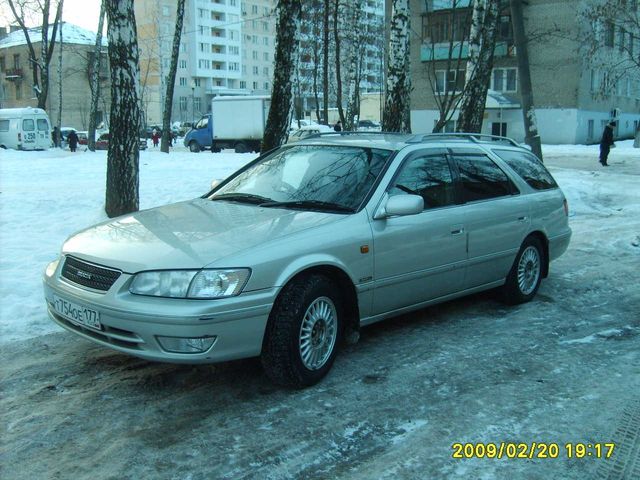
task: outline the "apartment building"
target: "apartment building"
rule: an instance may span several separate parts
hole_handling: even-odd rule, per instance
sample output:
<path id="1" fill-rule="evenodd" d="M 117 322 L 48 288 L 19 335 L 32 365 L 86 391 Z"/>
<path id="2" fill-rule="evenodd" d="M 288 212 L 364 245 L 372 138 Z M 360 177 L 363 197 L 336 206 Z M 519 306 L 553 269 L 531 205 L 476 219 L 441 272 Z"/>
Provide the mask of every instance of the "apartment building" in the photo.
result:
<path id="1" fill-rule="evenodd" d="M 179 57 L 173 98 L 172 121 L 192 121 L 209 112 L 212 98 L 218 95 L 241 95 L 270 93 L 275 45 L 275 0 L 186 0 Z M 138 30 L 143 98 L 143 107 L 147 124 L 158 124 L 162 121 L 166 76 L 169 71 L 176 17 L 176 3 L 171 0 L 138 0 L 134 5 Z"/>
<path id="2" fill-rule="evenodd" d="M 616 137 L 629 138 L 633 135 L 640 119 L 640 79 L 637 69 L 627 71 L 612 83 L 607 68 L 595 66 L 578 41 L 588 25 L 583 13 L 587 2 L 583 0 L 529 0 L 524 6 L 526 31 L 532 34 L 528 49 L 534 100 L 539 132 L 543 143 L 589 144 L 599 142 L 604 125 L 612 118 L 617 119 Z M 437 100 L 449 93 L 463 89 L 468 50 L 464 28 L 471 13 L 470 1 L 457 0 L 458 8 L 452 9 L 452 0 L 411 0 L 413 30 L 419 32 L 419 38 L 413 37 L 411 45 L 411 72 L 413 89 L 411 97 L 411 125 L 414 133 L 431 133 L 439 114 Z M 490 88 L 486 104 L 482 133 L 506 135 L 523 142 L 524 134 L 516 53 L 511 24 L 510 12 L 507 1 L 501 8 L 498 23 L 498 36 Z M 621 42 L 634 42 L 633 36 L 611 29 L 603 33 L 601 54 L 614 64 L 622 58 Z M 444 131 L 455 131 L 456 111 Z M 630 0 L 627 8 L 638 8 L 638 1 Z M 636 39 L 635 48 L 640 52 L 640 44 Z"/>
<path id="3" fill-rule="evenodd" d="M 54 126 L 58 123 L 60 108 L 63 127 L 71 127 L 81 130 L 88 130 L 91 95 L 89 73 L 92 67 L 96 34 L 87 30 L 67 22 L 61 22 L 62 41 L 60 44 L 60 29 L 49 68 L 49 89 L 45 108 Z M 38 102 L 33 87 L 32 72 L 26 38 L 22 30 L 11 26 L 8 32 L 5 28 L 0 28 L 0 108 L 36 107 Z M 101 91 L 97 116 L 97 123 L 107 121 L 110 104 L 110 83 L 107 54 L 107 40 L 103 37 L 103 47 L 100 73 Z M 29 29 L 29 37 L 37 56 L 41 51 L 42 36 L 40 26 Z"/>

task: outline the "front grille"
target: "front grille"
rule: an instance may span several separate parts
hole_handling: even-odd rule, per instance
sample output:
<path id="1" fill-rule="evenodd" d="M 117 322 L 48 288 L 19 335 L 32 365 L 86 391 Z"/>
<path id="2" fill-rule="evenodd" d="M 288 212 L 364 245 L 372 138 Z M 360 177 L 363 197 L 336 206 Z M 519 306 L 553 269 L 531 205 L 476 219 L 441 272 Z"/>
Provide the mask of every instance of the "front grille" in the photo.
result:
<path id="1" fill-rule="evenodd" d="M 88 263 L 73 257 L 67 256 L 62 271 L 62 276 L 71 282 L 89 288 L 102 291 L 107 291 L 121 275 L 120 271 L 111 269 Z"/>

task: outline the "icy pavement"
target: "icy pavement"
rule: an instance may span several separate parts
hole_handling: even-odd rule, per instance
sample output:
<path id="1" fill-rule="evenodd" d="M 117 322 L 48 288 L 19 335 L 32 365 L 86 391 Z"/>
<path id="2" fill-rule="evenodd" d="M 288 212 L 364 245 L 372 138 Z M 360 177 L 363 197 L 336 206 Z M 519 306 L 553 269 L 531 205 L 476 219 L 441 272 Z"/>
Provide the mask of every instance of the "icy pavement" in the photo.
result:
<path id="1" fill-rule="evenodd" d="M 55 257 L 64 238 L 74 230 L 103 219 L 104 154 L 16 154 L 0 152 L 0 314 L 1 333 L 0 466 L 2 479 L 55 478 L 279 479 L 284 478 L 327 479 L 583 479 L 598 478 L 635 479 L 640 468 L 640 245 L 640 152 L 621 142 L 611 156 L 612 168 L 597 165 L 597 147 L 545 147 L 545 159 L 569 200 L 574 237 L 567 253 L 551 265 L 551 272 L 533 303 L 509 308 L 485 294 L 440 305 L 365 328 L 360 342 L 341 351 L 329 376 L 317 386 L 299 392 L 273 388 L 254 360 L 196 367 L 156 364 L 118 354 L 61 332 L 46 319 L 39 277 L 47 261 Z M 200 195 L 217 178 L 250 160 L 252 156 L 143 152 L 141 164 L 142 208 Z M 559 458 L 453 459 L 453 443 L 557 443 Z M 568 458 L 566 443 L 617 443 L 612 458 Z"/>

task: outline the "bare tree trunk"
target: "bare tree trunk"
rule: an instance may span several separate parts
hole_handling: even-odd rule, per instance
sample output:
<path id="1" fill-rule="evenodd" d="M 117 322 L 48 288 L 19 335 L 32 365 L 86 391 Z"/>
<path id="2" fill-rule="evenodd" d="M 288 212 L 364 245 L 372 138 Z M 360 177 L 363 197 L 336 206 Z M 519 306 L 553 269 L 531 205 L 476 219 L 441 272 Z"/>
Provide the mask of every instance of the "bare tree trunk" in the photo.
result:
<path id="1" fill-rule="evenodd" d="M 137 32 L 133 4 L 133 0 L 105 0 L 108 24 L 108 46 L 111 76 L 110 140 L 108 150 L 105 212 L 111 217 L 137 211 L 139 207 L 139 140 L 140 118 L 139 95 L 139 55 L 137 41 Z"/>
<path id="2" fill-rule="evenodd" d="M 518 64 L 518 74 L 521 92 L 523 117 L 525 132 L 525 141 L 531 148 L 533 153 L 542 161 L 543 159 L 541 147 L 541 141 L 538 132 L 532 89 L 528 51 L 527 39 L 524 27 L 522 4 L 522 0 L 510 0 L 510 4 Z"/>
<path id="3" fill-rule="evenodd" d="M 323 38 L 323 116 L 325 124 L 328 124 L 328 113 L 329 91 L 329 24 L 330 0 L 324 0 Z"/>
<path id="4" fill-rule="evenodd" d="M 347 131 L 355 131 L 354 119 L 358 112 L 359 106 L 359 92 L 358 83 L 359 79 L 358 70 L 358 63 L 360 50 L 360 46 L 358 30 L 360 17 L 362 10 L 362 0 L 354 0 L 351 4 L 353 11 L 351 19 L 347 33 L 347 37 L 351 40 L 351 46 L 349 52 L 349 63 L 347 95 L 347 107 L 343 125 L 343 129 Z"/>
<path id="5" fill-rule="evenodd" d="M 161 144 L 161 151 L 165 153 L 169 152 L 170 135 L 172 135 L 170 124 L 171 120 L 175 79 L 176 75 L 179 54 L 184 12 L 185 0 L 178 0 L 177 6 L 175 30 L 173 41 L 171 62 L 169 72 L 166 83 L 167 83 L 164 108 L 163 113 L 163 126 Z"/>
<path id="6" fill-rule="evenodd" d="M 90 83 L 91 97 L 91 101 L 88 132 L 88 149 L 95 152 L 95 143 L 96 121 L 100 92 L 100 75 L 101 61 L 102 39 L 102 32 L 104 23 L 105 9 L 104 0 L 102 0 L 99 17 L 98 28 L 94 50 L 93 64 L 92 66 Z"/>
<path id="7" fill-rule="evenodd" d="M 498 10 L 498 0 L 475 0 L 472 21 L 471 32 L 469 40 L 469 57 L 467 61 L 466 76 L 467 83 L 461 103 L 457 128 L 457 132 L 466 132 L 481 133 L 487 94 L 490 83 L 493 66 Z"/>
<path id="8" fill-rule="evenodd" d="M 271 103 L 262 143 L 261 151 L 265 152 L 281 145 L 286 139 L 290 123 L 290 117 L 292 109 L 292 83 L 295 72 L 298 46 L 298 37 L 301 9 L 301 0 L 278 0 L 278 20 L 276 36 L 276 46 L 274 70 L 274 78 L 271 99 Z"/>
<path id="9" fill-rule="evenodd" d="M 31 65 L 33 84 L 32 88 L 38 100 L 38 108 L 46 109 L 46 104 L 49 86 L 49 68 L 56 40 L 57 30 L 62 14 L 63 0 L 59 0 L 56 10 L 56 14 L 50 41 L 48 33 L 49 25 L 50 0 L 44 0 L 41 2 L 36 2 L 37 7 L 35 10 L 42 15 L 41 31 L 42 37 L 42 47 L 40 60 L 37 56 L 29 35 L 29 28 L 26 26 L 25 19 L 28 15 L 29 6 L 23 2 L 12 0 L 8 0 L 9 6 L 16 21 L 19 25 L 25 37 L 29 53 L 29 61 Z M 20 12 L 17 11 L 16 5 L 20 8 Z"/>
<path id="10" fill-rule="evenodd" d="M 410 60 L 409 54 L 410 42 L 410 12 L 408 0 L 392 0 L 392 15 L 390 29 L 388 60 L 388 68 L 385 103 L 382 125 L 383 131 L 410 132 L 410 99 L 411 84 L 409 72 Z"/>
<path id="11" fill-rule="evenodd" d="M 340 15 L 340 0 L 335 0 L 334 6 L 333 19 L 335 58 L 336 88 L 336 100 L 340 121 L 344 125 L 345 121 L 345 117 L 342 105 L 342 85 L 341 62 L 341 48 L 338 24 L 338 19 Z"/>

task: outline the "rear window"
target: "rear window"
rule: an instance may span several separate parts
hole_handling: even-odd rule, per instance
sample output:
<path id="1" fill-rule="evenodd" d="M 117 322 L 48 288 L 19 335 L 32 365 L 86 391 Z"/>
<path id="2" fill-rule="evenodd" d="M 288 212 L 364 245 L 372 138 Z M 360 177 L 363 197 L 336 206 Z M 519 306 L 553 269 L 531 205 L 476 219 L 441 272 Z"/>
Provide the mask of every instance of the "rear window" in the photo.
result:
<path id="1" fill-rule="evenodd" d="M 9 131 L 9 128 L 10 124 L 9 120 L 0 120 L 0 130 L 1 132 L 5 132 Z"/>
<path id="2" fill-rule="evenodd" d="M 22 125 L 23 132 L 24 131 L 34 131 L 35 129 L 35 123 L 33 119 L 24 119 Z"/>
<path id="3" fill-rule="evenodd" d="M 493 151 L 497 155 L 515 171 L 528 185 L 537 190 L 543 190 L 557 188 L 557 184 L 551 175 L 537 157 L 528 153 L 509 150 L 501 150 L 497 149 Z"/>
<path id="4" fill-rule="evenodd" d="M 39 118 L 41 119 L 37 119 L 37 127 L 39 131 L 48 131 L 49 129 L 49 124 L 47 120 L 45 119 Z"/>

